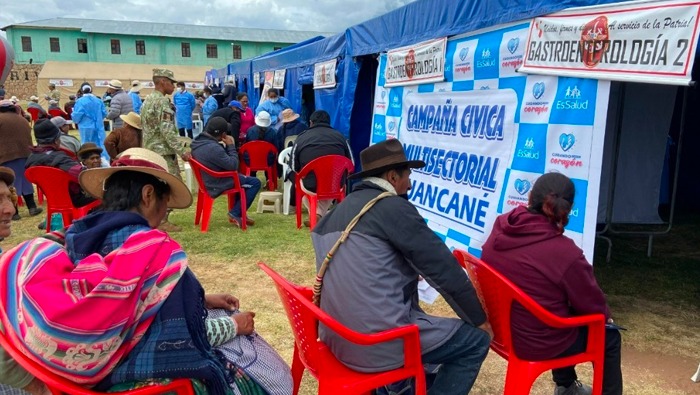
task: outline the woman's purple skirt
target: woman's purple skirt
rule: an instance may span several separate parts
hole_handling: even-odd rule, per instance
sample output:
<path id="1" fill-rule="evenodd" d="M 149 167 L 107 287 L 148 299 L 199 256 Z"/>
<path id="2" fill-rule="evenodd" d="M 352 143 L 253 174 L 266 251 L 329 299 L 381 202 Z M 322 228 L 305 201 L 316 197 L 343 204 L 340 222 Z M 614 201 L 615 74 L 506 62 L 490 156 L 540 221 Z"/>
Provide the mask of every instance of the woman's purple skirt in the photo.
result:
<path id="1" fill-rule="evenodd" d="M 14 172 L 15 174 L 14 188 L 15 186 L 18 195 L 25 195 L 34 194 L 34 189 L 32 184 L 26 180 L 24 175 L 26 158 L 20 158 L 11 161 L 0 164 L 0 166 L 10 167 Z"/>

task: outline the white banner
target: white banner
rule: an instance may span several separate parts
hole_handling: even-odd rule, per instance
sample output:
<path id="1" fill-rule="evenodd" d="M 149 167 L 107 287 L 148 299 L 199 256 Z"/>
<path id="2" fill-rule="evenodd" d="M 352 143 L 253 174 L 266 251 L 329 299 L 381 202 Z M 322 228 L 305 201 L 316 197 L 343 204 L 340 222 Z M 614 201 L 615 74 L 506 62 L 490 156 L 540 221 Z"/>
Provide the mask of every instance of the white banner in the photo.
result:
<path id="1" fill-rule="evenodd" d="M 144 88 L 151 88 L 151 89 L 155 88 L 155 83 L 151 80 L 142 80 L 141 82 L 141 86 Z"/>
<path id="2" fill-rule="evenodd" d="M 283 69 L 279 70 L 275 70 L 274 72 L 274 76 L 272 84 L 272 87 L 276 89 L 283 89 L 285 80 L 286 69 Z"/>
<path id="3" fill-rule="evenodd" d="M 335 74 L 337 62 L 337 59 L 331 59 L 333 60 L 314 64 L 314 78 L 313 89 L 321 89 L 332 88 L 336 86 L 336 81 Z"/>
<path id="4" fill-rule="evenodd" d="M 95 87 L 107 87 L 109 84 L 110 80 L 95 80 Z"/>
<path id="5" fill-rule="evenodd" d="M 424 83 L 444 81 L 445 67 L 444 69 L 445 59 L 446 38 L 441 38 L 387 51 L 387 66 L 385 72 L 385 87 L 420 84 Z"/>
<path id="6" fill-rule="evenodd" d="M 202 89 L 204 88 L 204 84 L 200 82 L 185 82 L 185 87 L 188 89 Z"/>
<path id="7" fill-rule="evenodd" d="M 692 65 L 695 55 L 700 1 L 664 1 L 636 4 L 596 7 L 591 9 L 566 11 L 534 19 L 531 24 L 524 62 L 519 71 L 528 73 L 640 82 L 687 85 L 691 78 Z"/>
<path id="8" fill-rule="evenodd" d="M 58 87 L 73 87 L 74 85 L 73 80 L 71 79 L 51 79 L 48 81 Z"/>

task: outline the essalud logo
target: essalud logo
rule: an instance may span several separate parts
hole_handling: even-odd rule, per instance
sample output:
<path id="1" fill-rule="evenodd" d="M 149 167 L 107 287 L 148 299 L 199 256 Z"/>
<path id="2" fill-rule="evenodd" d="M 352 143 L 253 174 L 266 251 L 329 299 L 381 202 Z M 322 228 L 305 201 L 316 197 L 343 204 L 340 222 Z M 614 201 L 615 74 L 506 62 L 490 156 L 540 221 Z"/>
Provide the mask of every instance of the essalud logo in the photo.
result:
<path id="1" fill-rule="evenodd" d="M 533 85 L 532 94 L 536 101 L 537 100 L 538 100 L 542 97 L 545 92 L 546 87 L 544 82 L 538 82 Z"/>
<path id="2" fill-rule="evenodd" d="M 507 44 L 507 48 L 510 53 L 513 54 L 516 52 L 519 46 L 519 39 L 518 37 L 514 37 L 509 40 Z"/>
<path id="3" fill-rule="evenodd" d="M 518 194 L 523 195 L 527 194 L 529 191 L 531 187 L 531 185 L 530 181 L 522 179 L 516 179 L 514 183 L 514 188 Z"/>
<path id="4" fill-rule="evenodd" d="M 576 141 L 576 139 L 573 133 L 562 133 L 559 137 L 559 143 L 562 150 L 566 152 L 567 151 L 572 148 Z"/>
<path id="5" fill-rule="evenodd" d="M 581 90 L 579 89 L 577 85 L 572 86 L 568 86 L 564 94 L 564 100 L 557 100 L 556 105 L 556 109 L 561 110 L 587 110 L 589 106 L 589 100 L 581 100 L 582 94 Z"/>
<path id="6" fill-rule="evenodd" d="M 460 60 L 463 61 L 466 59 L 469 53 L 469 47 L 465 47 L 460 50 L 459 55 Z"/>
<path id="7" fill-rule="evenodd" d="M 378 122 L 375 122 L 374 125 L 374 129 L 379 132 L 383 131 L 383 127 L 382 123 Z"/>

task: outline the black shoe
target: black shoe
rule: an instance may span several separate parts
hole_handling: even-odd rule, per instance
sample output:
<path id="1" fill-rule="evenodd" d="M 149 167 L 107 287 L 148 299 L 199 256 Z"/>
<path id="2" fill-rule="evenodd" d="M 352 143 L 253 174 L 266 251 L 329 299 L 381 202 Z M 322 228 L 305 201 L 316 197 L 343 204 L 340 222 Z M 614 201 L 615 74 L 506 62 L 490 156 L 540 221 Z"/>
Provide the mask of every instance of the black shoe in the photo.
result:
<path id="1" fill-rule="evenodd" d="M 46 228 L 46 220 L 43 221 L 38 224 L 38 229 L 43 230 L 47 229 Z"/>
<path id="2" fill-rule="evenodd" d="M 38 215 L 43 212 L 43 209 L 40 207 L 29 208 L 29 214 L 30 216 L 34 216 Z"/>
<path id="3" fill-rule="evenodd" d="M 14 221 L 17 221 L 21 219 L 21 215 L 20 217 L 19 213 L 15 213 L 12 217 L 13 222 Z"/>

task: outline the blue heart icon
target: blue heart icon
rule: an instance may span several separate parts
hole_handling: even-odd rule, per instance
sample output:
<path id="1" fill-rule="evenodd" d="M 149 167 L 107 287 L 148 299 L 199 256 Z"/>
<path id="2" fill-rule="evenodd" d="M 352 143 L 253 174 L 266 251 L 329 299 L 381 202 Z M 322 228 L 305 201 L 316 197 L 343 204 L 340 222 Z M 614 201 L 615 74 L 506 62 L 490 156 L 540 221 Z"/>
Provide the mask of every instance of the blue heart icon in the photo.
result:
<path id="1" fill-rule="evenodd" d="M 464 61 L 468 55 L 469 51 L 469 48 L 467 47 L 465 47 L 460 50 L 459 56 L 462 61 Z"/>
<path id="2" fill-rule="evenodd" d="M 392 131 L 393 131 L 396 125 L 397 124 L 393 121 L 391 121 L 388 125 L 389 130 Z"/>
<path id="3" fill-rule="evenodd" d="M 545 83 L 543 82 L 539 82 L 534 84 L 532 92 L 533 96 L 536 100 L 539 100 L 543 95 L 545 91 Z"/>
<path id="4" fill-rule="evenodd" d="M 511 54 L 514 54 L 517 49 L 518 49 L 519 43 L 519 38 L 515 37 L 516 38 L 512 38 L 508 41 L 507 48 Z"/>
<path id="5" fill-rule="evenodd" d="M 570 133 L 568 133 L 570 134 L 562 133 L 559 138 L 559 144 L 563 151 L 568 151 L 574 145 L 576 140 L 574 134 Z"/>
<path id="6" fill-rule="evenodd" d="M 530 189 L 531 188 L 531 184 L 528 180 L 516 179 L 514 186 L 515 190 L 521 195 L 525 195 Z"/>

